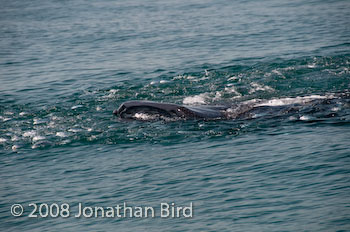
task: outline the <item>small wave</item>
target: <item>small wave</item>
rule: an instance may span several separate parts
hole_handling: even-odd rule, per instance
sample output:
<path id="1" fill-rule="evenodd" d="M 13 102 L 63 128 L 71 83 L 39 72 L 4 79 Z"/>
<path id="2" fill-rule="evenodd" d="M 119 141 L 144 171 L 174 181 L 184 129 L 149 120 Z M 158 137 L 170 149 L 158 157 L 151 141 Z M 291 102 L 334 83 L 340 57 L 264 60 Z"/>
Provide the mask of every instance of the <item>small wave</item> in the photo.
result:
<path id="1" fill-rule="evenodd" d="M 36 125 L 38 125 L 43 124 L 48 122 L 48 120 L 46 119 L 42 119 L 34 118 L 33 120 L 33 124 Z"/>
<path id="2" fill-rule="evenodd" d="M 272 87 L 264 85 L 259 84 L 255 82 L 253 82 L 250 84 L 252 88 L 249 92 L 250 94 L 253 93 L 257 92 L 258 91 L 266 91 L 271 92 L 275 90 Z"/>
<path id="3" fill-rule="evenodd" d="M 19 141 L 20 139 L 18 136 L 14 135 L 13 135 L 11 139 L 11 141 Z"/>
<path id="4" fill-rule="evenodd" d="M 230 84 L 228 84 L 227 87 L 224 88 L 224 91 L 227 93 L 236 95 L 236 97 L 240 97 L 243 95 L 237 91 L 236 87 Z"/>
<path id="5" fill-rule="evenodd" d="M 309 116 L 304 115 L 299 118 L 299 119 L 303 121 L 307 121 L 311 119 Z"/>
<path id="6" fill-rule="evenodd" d="M 36 131 L 32 130 L 31 131 L 27 131 L 23 133 L 23 137 L 34 137 L 36 135 Z"/>
<path id="7" fill-rule="evenodd" d="M 58 137 L 68 137 L 68 134 L 64 132 L 57 132 L 56 135 Z"/>
<path id="8" fill-rule="evenodd" d="M 0 116 L 0 120 L 2 120 L 4 122 L 11 120 L 11 118 Z"/>
<path id="9" fill-rule="evenodd" d="M 33 144 L 31 147 L 33 149 L 42 148 L 49 147 L 53 145 L 51 142 L 45 140 L 42 140 L 38 141 L 39 142 Z"/>
<path id="10" fill-rule="evenodd" d="M 173 80 L 179 80 L 183 79 L 192 80 L 196 79 L 196 77 L 189 75 L 179 75 L 174 77 L 173 76 Z"/>
<path id="11" fill-rule="evenodd" d="M 332 95 L 328 96 L 315 95 L 311 95 L 311 96 L 298 97 L 292 98 L 286 98 L 272 99 L 265 102 L 262 102 L 255 105 L 256 107 L 263 106 L 280 106 L 296 104 L 304 104 L 310 102 L 314 100 L 321 99 L 330 99 L 334 97 Z"/>
<path id="12" fill-rule="evenodd" d="M 74 110 L 75 109 L 82 108 L 84 106 L 82 105 L 77 105 L 73 106 L 70 108 Z"/>
<path id="13" fill-rule="evenodd" d="M 46 138 L 43 136 L 34 136 L 32 140 L 34 141 L 32 142 L 40 141 L 38 140 L 43 140 Z"/>

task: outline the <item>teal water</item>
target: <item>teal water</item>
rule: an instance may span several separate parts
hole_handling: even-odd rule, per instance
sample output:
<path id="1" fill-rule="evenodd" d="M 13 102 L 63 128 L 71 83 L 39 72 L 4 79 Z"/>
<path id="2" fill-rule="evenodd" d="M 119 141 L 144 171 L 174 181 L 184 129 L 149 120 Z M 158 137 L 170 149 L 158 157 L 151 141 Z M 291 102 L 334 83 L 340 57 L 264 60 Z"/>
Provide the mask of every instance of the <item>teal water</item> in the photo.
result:
<path id="1" fill-rule="evenodd" d="M 0 224 L 1 231 L 285 231 L 350 231 L 350 226 L 350 36 L 350 3 L 346 1 L 234 1 L 99 1 L 2 1 L 0 11 Z M 157 121 L 121 120 L 111 113 L 122 103 L 129 100 L 147 100 L 191 105 L 248 104 L 269 109 L 264 111 L 253 111 L 246 117 L 210 121 L 196 120 Z M 150 206 L 159 210 L 160 202 L 174 203 L 179 206 L 187 206 L 193 202 L 193 218 L 160 218 L 159 214 L 154 218 L 39 218 L 29 218 L 31 203 L 70 204 L 73 214 L 79 203 L 89 206 L 113 207 L 124 202 L 131 206 Z M 19 217 L 11 216 L 11 206 L 16 203 L 24 205 L 24 214 Z"/>

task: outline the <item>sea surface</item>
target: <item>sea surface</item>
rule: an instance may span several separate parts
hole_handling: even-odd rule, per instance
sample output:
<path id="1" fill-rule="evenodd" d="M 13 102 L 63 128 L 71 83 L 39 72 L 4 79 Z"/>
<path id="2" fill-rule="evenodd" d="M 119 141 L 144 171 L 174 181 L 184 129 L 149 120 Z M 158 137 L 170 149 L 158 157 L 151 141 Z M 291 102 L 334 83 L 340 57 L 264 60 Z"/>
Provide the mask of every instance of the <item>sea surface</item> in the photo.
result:
<path id="1" fill-rule="evenodd" d="M 0 231 L 350 231 L 350 1 L 342 0 L 281 1 L 225 0 L 130 1 L 94 0 L 59 1 L 55 0 L 0 0 Z M 252 104 L 256 107 L 265 107 L 265 112 L 253 111 L 246 117 L 231 118 L 226 120 L 147 120 L 143 117 L 124 121 L 111 113 L 127 100 L 145 100 L 190 105 Z M 125 203 L 131 207 L 153 207 L 156 213 L 155 217 L 87 217 L 75 218 L 80 203 L 87 207 L 114 207 Z M 161 218 L 160 203 L 184 207 L 192 206 L 192 217 Z M 55 204 L 62 210 L 69 203 L 71 216 L 67 217 L 45 215 L 50 207 L 57 210 Z M 23 215 L 16 217 L 11 214 L 11 207 L 14 203 L 23 205 Z M 29 217 L 34 208 L 32 203 L 37 205 L 36 218 Z"/>

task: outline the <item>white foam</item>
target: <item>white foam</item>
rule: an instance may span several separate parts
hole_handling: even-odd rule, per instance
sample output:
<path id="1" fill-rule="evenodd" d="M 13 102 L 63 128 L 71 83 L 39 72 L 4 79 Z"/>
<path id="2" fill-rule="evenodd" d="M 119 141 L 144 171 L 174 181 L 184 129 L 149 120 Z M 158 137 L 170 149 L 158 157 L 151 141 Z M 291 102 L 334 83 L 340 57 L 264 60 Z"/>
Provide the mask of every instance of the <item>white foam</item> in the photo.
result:
<path id="1" fill-rule="evenodd" d="M 32 149 L 41 148 L 42 148 L 49 145 L 50 143 L 44 141 L 40 141 L 36 143 L 31 146 Z"/>
<path id="2" fill-rule="evenodd" d="M 48 124 L 48 128 L 54 128 L 56 125 L 57 124 L 53 121 L 50 121 Z"/>
<path id="3" fill-rule="evenodd" d="M 308 116 L 301 116 L 299 119 L 303 121 L 311 120 L 310 119 L 310 117 Z"/>
<path id="4" fill-rule="evenodd" d="M 24 116 L 28 114 L 27 112 L 20 112 L 19 114 L 20 116 Z"/>
<path id="5" fill-rule="evenodd" d="M 101 111 L 103 109 L 99 106 L 97 106 L 96 109 L 96 111 Z"/>
<path id="6" fill-rule="evenodd" d="M 274 73 L 278 75 L 283 76 L 283 74 L 279 71 L 275 69 L 271 71 L 273 72 L 271 73 Z"/>
<path id="7" fill-rule="evenodd" d="M 67 136 L 69 135 L 64 132 L 58 132 L 57 131 L 56 136 L 61 137 L 69 137 Z"/>
<path id="8" fill-rule="evenodd" d="M 96 139 L 98 137 L 95 135 L 93 135 L 87 138 L 89 140 L 87 141 L 92 141 Z"/>
<path id="9" fill-rule="evenodd" d="M 11 141 L 18 141 L 19 139 L 19 137 L 15 135 L 13 137 L 12 135 Z"/>
<path id="10" fill-rule="evenodd" d="M 29 131 L 27 131 L 23 133 L 23 137 L 34 137 L 36 134 L 37 133 L 33 130 Z"/>
<path id="11" fill-rule="evenodd" d="M 45 119 L 40 119 L 34 118 L 33 120 L 33 124 L 36 125 L 45 123 L 48 121 Z"/>
<path id="12" fill-rule="evenodd" d="M 216 100 L 217 100 L 221 99 L 222 95 L 222 93 L 220 91 L 216 91 L 215 95 L 213 99 Z"/>
<path id="13" fill-rule="evenodd" d="M 159 84 L 160 83 L 161 84 L 168 83 L 170 81 L 164 80 L 160 80 Z"/>
<path id="14" fill-rule="evenodd" d="M 265 102 L 260 103 L 254 106 L 279 106 L 295 104 L 302 104 L 307 103 L 314 100 L 319 99 L 325 99 L 332 98 L 332 96 L 331 96 L 312 95 L 309 96 L 299 97 L 292 98 L 288 98 L 272 99 Z"/>
<path id="15" fill-rule="evenodd" d="M 206 102 L 207 97 L 208 99 L 208 95 L 207 93 L 203 93 L 198 95 L 192 96 L 191 96 L 184 98 L 183 103 L 184 104 L 190 105 L 199 104 L 205 104 Z"/>
<path id="16" fill-rule="evenodd" d="M 10 148 L 14 151 L 18 151 L 16 150 L 20 147 L 18 145 L 14 145 Z"/>
<path id="17" fill-rule="evenodd" d="M 75 133 L 82 131 L 82 129 L 72 128 L 67 131 Z"/>
<path id="18" fill-rule="evenodd" d="M 0 143 L 4 143 L 8 140 L 7 139 L 3 138 L 0 138 Z"/>
<path id="19" fill-rule="evenodd" d="M 46 138 L 42 136 L 34 136 L 33 138 L 33 142 L 41 140 L 44 140 Z"/>
<path id="20" fill-rule="evenodd" d="M 225 92 L 232 94 L 234 94 L 238 96 L 242 96 L 242 94 L 237 91 L 236 88 L 232 85 L 226 85 L 229 86 L 224 88 Z"/>
<path id="21" fill-rule="evenodd" d="M 342 108 L 338 107 L 334 107 L 330 110 L 336 112 L 340 110 Z"/>
<path id="22" fill-rule="evenodd" d="M 228 78 L 228 81 L 235 80 L 239 78 L 240 77 L 235 76 L 231 76 L 233 77 Z"/>
<path id="23" fill-rule="evenodd" d="M 52 115 L 51 120 L 58 120 L 62 118 L 57 116 L 53 116 Z"/>
<path id="24" fill-rule="evenodd" d="M 11 120 L 11 118 L 7 118 L 7 117 L 0 116 L 0 119 L 4 122 Z"/>
<path id="25" fill-rule="evenodd" d="M 295 70 L 295 67 L 291 66 L 291 67 L 282 68 L 282 70 L 288 71 L 293 70 Z"/>
<path id="26" fill-rule="evenodd" d="M 253 87 L 249 92 L 249 93 L 253 93 L 257 91 L 267 91 L 271 92 L 275 90 L 269 86 L 262 85 L 255 82 L 252 82 L 251 85 Z"/>
<path id="27" fill-rule="evenodd" d="M 185 78 L 189 80 L 196 79 L 196 77 L 189 75 L 185 76 Z"/>
<path id="28" fill-rule="evenodd" d="M 71 109 L 74 109 L 72 110 L 83 107 L 83 105 L 74 105 L 76 106 L 72 106 Z"/>
<path id="29" fill-rule="evenodd" d="M 134 118 L 142 120 L 151 120 L 155 118 L 155 116 L 142 113 L 135 113 Z"/>
<path id="30" fill-rule="evenodd" d="M 64 140 L 59 143 L 60 145 L 64 145 L 69 143 L 72 141 L 70 140 L 66 140 L 68 139 Z"/>
<path id="31" fill-rule="evenodd" d="M 196 79 L 196 77 L 189 75 L 180 75 L 173 77 L 173 80 L 185 79 L 189 80 Z"/>
<path id="32" fill-rule="evenodd" d="M 103 97 L 104 98 L 114 98 L 117 92 L 117 90 L 113 89 L 110 90 L 108 95 Z"/>

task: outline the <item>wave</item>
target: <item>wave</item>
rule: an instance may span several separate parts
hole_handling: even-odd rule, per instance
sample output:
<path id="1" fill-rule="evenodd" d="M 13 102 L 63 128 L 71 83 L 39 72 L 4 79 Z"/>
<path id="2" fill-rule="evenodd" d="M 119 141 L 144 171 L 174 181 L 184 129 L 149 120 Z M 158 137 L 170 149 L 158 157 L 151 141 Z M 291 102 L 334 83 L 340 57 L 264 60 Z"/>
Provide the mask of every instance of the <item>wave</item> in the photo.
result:
<path id="1" fill-rule="evenodd" d="M 267 127 L 271 124 L 271 120 L 275 123 L 307 122 L 334 124 L 349 122 L 350 56 L 346 55 L 341 55 L 330 57 L 308 57 L 290 60 L 257 61 L 239 65 L 233 64 L 220 67 L 207 65 L 201 70 L 195 72 L 162 74 L 158 77 L 138 79 L 122 79 L 115 84 L 98 88 L 93 86 L 81 90 L 67 89 L 68 95 L 61 95 L 43 99 L 35 99 L 35 93 L 27 92 L 5 93 L 0 97 L 0 146 L 6 149 L 17 151 L 24 149 L 43 149 L 55 146 L 69 146 L 75 144 L 97 143 L 106 144 L 124 144 L 137 141 L 158 142 L 184 138 L 183 133 L 189 138 L 196 139 L 206 139 L 211 136 L 225 136 L 236 135 L 248 130 L 255 130 L 257 125 Z M 228 122 L 215 122 L 215 130 L 212 129 L 214 122 L 174 122 L 169 124 L 165 122 L 149 123 L 127 123 L 119 121 L 112 113 L 115 108 L 123 102 L 129 100 L 146 100 L 191 105 L 234 105 L 227 112 L 232 120 Z M 142 120 L 152 119 L 150 115 L 140 114 L 135 116 Z"/>

